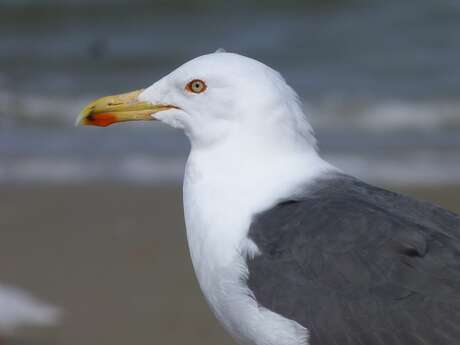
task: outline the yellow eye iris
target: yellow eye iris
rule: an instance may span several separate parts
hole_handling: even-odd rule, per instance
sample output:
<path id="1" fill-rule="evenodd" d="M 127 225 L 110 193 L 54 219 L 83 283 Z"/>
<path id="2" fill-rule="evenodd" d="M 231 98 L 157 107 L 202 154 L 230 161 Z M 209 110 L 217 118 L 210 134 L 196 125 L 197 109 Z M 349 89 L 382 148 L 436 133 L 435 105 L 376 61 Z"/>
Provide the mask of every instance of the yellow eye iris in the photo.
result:
<path id="1" fill-rule="evenodd" d="M 203 80 L 196 79 L 194 80 L 193 80 L 186 85 L 186 90 L 197 94 L 205 91 L 207 87 Z"/>

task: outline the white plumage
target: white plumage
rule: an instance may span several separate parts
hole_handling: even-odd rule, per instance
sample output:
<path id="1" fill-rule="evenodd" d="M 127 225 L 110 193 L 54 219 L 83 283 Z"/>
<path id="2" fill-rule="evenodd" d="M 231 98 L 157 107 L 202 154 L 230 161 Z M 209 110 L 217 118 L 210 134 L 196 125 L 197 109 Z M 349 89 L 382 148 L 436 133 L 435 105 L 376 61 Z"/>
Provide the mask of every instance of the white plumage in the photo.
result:
<path id="1" fill-rule="evenodd" d="M 298 323 L 257 305 L 243 279 L 247 276 L 246 255 L 257 255 L 258 248 L 247 236 L 252 217 L 324 173 L 335 169 L 319 157 L 311 127 L 301 109 L 295 93 L 278 73 L 260 62 L 236 54 L 224 53 L 215 53 L 194 59 L 180 67 L 144 91 L 138 98 L 143 101 L 164 104 L 173 104 L 179 108 L 157 113 L 155 117 L 172 126 L 183 129 L 191 141 L 191 150 L 187 163 L 184 181 L 184 209 L 189 247 L 196 274 L 205 296 L 215 314 L 229 332 L 242 344 L 261 345 L 307 345 L 308 331 Z M 204 80 L 207 85 L 207 91 L 198 95 L 185 92 L 182 86 L 192 79 Z"/>
<path id="2" fill-rule="evenodd" d="M 15 287 L 0 285 L 0 336 L 9 336 L 14 334 L 20 327 L 38 327 L 53 326 L 59 323 L 61 312 L 57 307 L 48 304 L 38 299 L 25 291 Z"/>

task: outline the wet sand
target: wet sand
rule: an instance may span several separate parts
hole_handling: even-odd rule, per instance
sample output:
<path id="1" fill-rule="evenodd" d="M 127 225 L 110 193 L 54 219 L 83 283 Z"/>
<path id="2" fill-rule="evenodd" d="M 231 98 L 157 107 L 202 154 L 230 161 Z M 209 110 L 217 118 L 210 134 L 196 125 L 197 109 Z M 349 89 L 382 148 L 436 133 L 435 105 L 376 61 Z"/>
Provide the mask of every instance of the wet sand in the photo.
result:
<path id="1" fill-rule="evenodd" d="M 90 345 L 122 345 L 181 344 L 220 345 L 233 344 L 209 311 L 198 288 L 187 252 L 181 202 L 180 187 L 165 187 L 113 185 L 101 186 L 3 186 L 0 191 L 0 282 L 22 287 L 47 300 L 62 307 L 67 312 L 62 326 L 38 335 L 41 344 Z M 460 186 L 433 187 L 398 190 L 435 202 L 460 213 Z"/>

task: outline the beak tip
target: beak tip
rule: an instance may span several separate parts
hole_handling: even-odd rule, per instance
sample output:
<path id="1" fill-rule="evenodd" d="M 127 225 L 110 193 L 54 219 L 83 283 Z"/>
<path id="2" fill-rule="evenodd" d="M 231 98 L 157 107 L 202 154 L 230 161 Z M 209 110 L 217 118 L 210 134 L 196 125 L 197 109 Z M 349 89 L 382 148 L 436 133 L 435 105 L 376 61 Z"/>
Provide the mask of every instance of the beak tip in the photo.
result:
<path id="1" fill-rule="evenodd" d="M 85 120 L 87 116 L 88 115 L 83 112 L 79 114 L 76 119 L 74 123 L 75 127 L 77 127 L 85 124 Z"/>

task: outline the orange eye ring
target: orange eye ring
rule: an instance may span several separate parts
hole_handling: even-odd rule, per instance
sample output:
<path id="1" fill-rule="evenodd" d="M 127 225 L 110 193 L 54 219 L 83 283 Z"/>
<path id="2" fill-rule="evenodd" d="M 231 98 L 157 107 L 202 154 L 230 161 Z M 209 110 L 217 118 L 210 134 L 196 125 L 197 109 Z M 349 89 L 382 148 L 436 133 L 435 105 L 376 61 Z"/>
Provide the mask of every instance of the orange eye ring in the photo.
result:
<path id="1" fill-rule="evenodd" d="M 201 93 L 205 91 L 206 91 L 207 87 L 204 81 L 197 79 L 195 79 L 191 81 L 185 87 L 187 91 L 197 94 Z"/>

